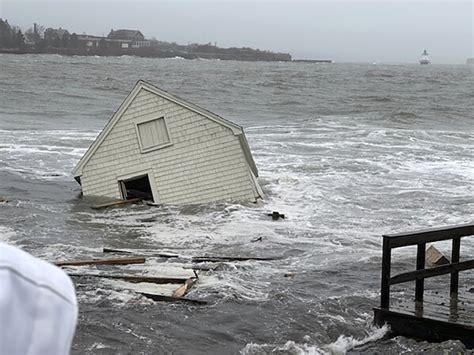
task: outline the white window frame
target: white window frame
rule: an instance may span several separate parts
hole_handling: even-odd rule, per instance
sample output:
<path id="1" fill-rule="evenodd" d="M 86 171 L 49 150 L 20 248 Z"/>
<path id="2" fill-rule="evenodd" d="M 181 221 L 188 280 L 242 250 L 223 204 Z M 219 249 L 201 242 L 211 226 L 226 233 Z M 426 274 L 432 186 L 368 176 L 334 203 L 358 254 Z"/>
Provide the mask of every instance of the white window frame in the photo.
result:
<path id="1" fill-rule="evenodd" d="M 151 119 L 149 118 L 144 119 L 135 121 L 135 128 L 140 149 L 141 153 L 146 153 L 167 147 L 173 145 L 173 144 L 169 130 L 166 117 L 164 116 L 159 116 L 161 117 L 156 117 Z M 144 148 L 142 142 L 140 133 L 138 125 L 154 121 L 159 119 L 163 119 L 165 127 L 169 140 L 169 142 L 156 145 L 146 148 Z"/>

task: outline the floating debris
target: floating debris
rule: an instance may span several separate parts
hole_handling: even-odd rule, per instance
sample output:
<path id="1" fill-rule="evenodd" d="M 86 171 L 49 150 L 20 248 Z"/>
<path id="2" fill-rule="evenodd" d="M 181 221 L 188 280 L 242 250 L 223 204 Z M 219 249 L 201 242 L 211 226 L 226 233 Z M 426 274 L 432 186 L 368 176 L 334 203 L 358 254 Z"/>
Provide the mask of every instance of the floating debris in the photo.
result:
<path id="1" fill-rule="evenodd" d="M 163 252 L 155 252 L 146 250 L 132 249 L 119 249 L 107 248 L 103 247 L 103 253 L 116 253 L 121 254 L 119 253 L 128 254 L 133 254 L 137 255 L 139 254 L 143 255 L 144 254 L 151 257 L 173 258 L 178 258 L 179 256 L 180 255 L 171 253 Z"/>
<path id="2" fill-rule="evenodd" d="M 55 265 L 60 266 L 72 266 L 95 265 L 119 265 L 136 264 L 140 264 L 145 263 L 146 259 L 143 257 L 130 257 L 128 258 L 123 258 L 103 259 L 87 260 L 73 261 L 69 261 L 55 262 Z"/>
<path id="3" fill-rule="evenodd" d="M 280 214 L 278 211 L 274 211 L 271 213 L 267 214 L 267 216 L 271 216 L 272 218 L 272 220 L 284 219 L 285 217 L 285 215 L 284 214 Z"/>
<path id="4" fill-rule="evenodd" d="M 154 276 L 130 275 L 122 275 L 106 274 L 102 273 L 98 274 L 90 273 L 69 273 L 67 274 L 73 277 L 93 277 L 113 279 L 118 279 L 133 283 L 144 283 L 167 284 L 175 284 L 186 283 L 189 279 L 185 278 L 167 277 Z"/>
<path id="5" fill-rule="evenodd" d="M 147 298 L 151 299 L 155 301 L 170 302 L 182 302 L 195 304 L 200 305 L 207 305 L 208 303 L 207 301 L 192 299 L 181 297 L 183 298 L 178 298 L 170 296 L 161 295 L 145 293 L 140 293 L 140 294 Z"/>
<path id="6" fill-rule="evenodd" d="M 198 280 L 197 274 L 196 273 L 196 277 L 189 278 L 189 279 L 185 281 L 185 283 L 173 292 L 172 297 L 179 298 L 184 297 L 194 285 Z"/>
<path id="7" fill-rule="evenodd" d="M 143 198 L 134 198 L 132 199 L 122 200 L 118 200 L 107 203 L 102 204 L 98 205 L 91 206 L 92 209 L 101 209 L 109 207 L 124 205 L 132 204 L 137 203 L 143 200 Z"/>
<path id="8" fill-rule="evenodd" d="M 431 245 L 427 248 L 426 253 L 426 263 L 427 265 L 432 267 L 434 266 L 438 266 L 448 264 L 450 263 L 448 259 L 435 247 Z"/>
<path id="9" fill-rule="evenodd" d="M 194 262 L 210 262 L 227 261 L 231 262 L 236 261 L 246 261 L 250 260 L 259 261 L 265 261 L 278 260 L 284 258 L 282 257 L 246 257 L 228 256 L 224 257 L 216 256 L 204 256 L 202 257 L 193 257 L 192 260 Z"/>

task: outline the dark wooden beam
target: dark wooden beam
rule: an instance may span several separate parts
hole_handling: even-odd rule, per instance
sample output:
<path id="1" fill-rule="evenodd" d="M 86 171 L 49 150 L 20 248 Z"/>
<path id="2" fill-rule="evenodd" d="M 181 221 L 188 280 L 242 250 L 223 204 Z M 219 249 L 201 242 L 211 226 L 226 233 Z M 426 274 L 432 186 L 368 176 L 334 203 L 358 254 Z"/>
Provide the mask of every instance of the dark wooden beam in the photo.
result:
<path id="1" fill-rule="evenodd" d="M 411 245 L 416 245 L 420 243 L 427 243 L 451 239 L 455 237 L 463 237 L 471 235 L 474 235 L 474 224 L 467 224 L 452 226 L 437 228 L 415 231 L 407 233 L 400 233 L 384 235 L 383 237 L 391 239 L 391 247 L 396 248 Z"/>
<path id="2" fill-rule="evenodd" d="M 169 296 L 153 294 L 145 293 L 139 293 L 142 295 L 147 298 L 151 299 L 155 301 L 170 302 L 178 302 L 189 303 L 199 305 L 205 305 L 208 303 L 207 301 L 192 299 L 181 297 L 180 298 Z"/>
<path id="3" fill-rule="evenodd" d="M 390 299 L 390 288 L 391 256 L 391 252 L 390 239 L 383 237 L 383 254 L 382 259 L 381 292 L 381 296 L 380 307 L 383 308 L 389 309 Z"/>
<path id="4" fill-rule="evenodd" d="M 440 266 L 428 269 L 420 270 L 399 274 L 390 278 L 390 285 L 392 285 L 410 281 L 413 281 L 424 278 L 429 278 L 450 273 L 455 272 L 463 271 L 465 270 L 474 269 L 474 260 L 467 261 L 445 265 Z"/>
<path id="5" fill-rule="evenodd" d="M 460 244 L 461 240 L 460 237 L 458 237 L 453 239 L 452 244 L 452 251 L 451 262 L 453 263 L 457 263 L 459 262 L 460 254 Z M 455 272 L 451 272 L 450 287 L 450 293 L 452 294 L 456 294 L 457 296 L 458 290 L 459 276 L 459 272 L 457 271 L 453 271 Z"/>
<path id="6" fill-rule="evenodd" d="M 417 247 L 417 253 L 416 270 L 424 270 L 425 264 L 426 247 L 426 243 L 420 243 Z M 423 301 L 424 285 L 424 278 L 420 278 L 422 279 L 416 279 L 415 294 L 415 301 L 418 302 L 422 303 Z"/>

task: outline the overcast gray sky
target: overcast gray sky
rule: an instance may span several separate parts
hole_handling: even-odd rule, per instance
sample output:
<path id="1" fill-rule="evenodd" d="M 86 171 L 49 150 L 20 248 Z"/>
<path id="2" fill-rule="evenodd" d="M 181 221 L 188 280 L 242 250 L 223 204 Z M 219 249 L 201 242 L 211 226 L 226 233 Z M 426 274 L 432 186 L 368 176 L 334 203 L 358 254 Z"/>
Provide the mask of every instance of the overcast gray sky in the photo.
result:
<path id="1" fill-rule="evenodd" d="M 153 1 L 85 0 L 46 1 L 42 0 L 0 0 L 0 16 L 26 30 L 34 21 L 46 27 L 63 27 L 72 32 L 99 35 L 107 35 L 110 29 L 140 29 L 145 37 L 185 44 L 192 42 L 206 43 L 211 42 L 223 47 L 244 46 L 292 53 L 294 58 L 318 58 L 352 62 L 416 62 L 425 47 L 429 52 L 433 63 L 464 63 L 467 57 L 473 57 L 474 10 L 472 1 L 461 0 L 437 1 L 418 1 L 402 0 L 396 1 L 316 0 L 312 1 L 284 0 L 277 1 L 221 0 L 208 1 L 196 0 Z"/>

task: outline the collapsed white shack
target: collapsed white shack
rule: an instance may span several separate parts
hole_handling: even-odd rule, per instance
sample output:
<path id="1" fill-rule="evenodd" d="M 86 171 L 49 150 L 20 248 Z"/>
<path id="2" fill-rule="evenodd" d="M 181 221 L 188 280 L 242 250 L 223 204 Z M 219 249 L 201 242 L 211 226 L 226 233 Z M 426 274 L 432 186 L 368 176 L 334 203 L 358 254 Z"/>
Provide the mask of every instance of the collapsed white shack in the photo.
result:
<path id="1" fill-rule="evenodd" d="M 258 173 L 242 127 L 208 111 L 143 81 L 138 81 L 130 93 L 89 148 L 72 172 L 76 180 L 81 184 L 83 195 L 94 195 L 120 199 L 143 197 L 151 199 L 156 203 L 173 204 L 204 203 L 222 200 L 238 200 L 255 201 L 264 195 L 257 181 Z"/>

